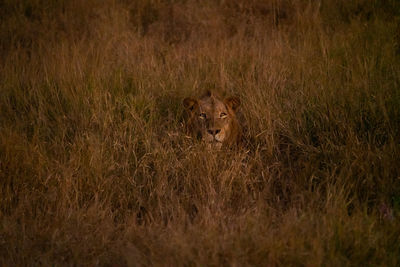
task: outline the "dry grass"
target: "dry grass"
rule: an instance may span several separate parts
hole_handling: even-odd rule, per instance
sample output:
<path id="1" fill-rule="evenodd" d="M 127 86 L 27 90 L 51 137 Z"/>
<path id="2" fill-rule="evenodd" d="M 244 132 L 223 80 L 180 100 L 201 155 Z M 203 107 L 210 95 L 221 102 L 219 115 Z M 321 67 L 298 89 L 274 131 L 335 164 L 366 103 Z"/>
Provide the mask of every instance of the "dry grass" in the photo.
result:
<path id="1" fill-rule="evenodd" d="M 314 266 L 372 265 L 395 266 L 400 265 L 400 86 L 400 4 L 395 0 L 251 1 L 191 1 L 142 0 L 133 2 L 116 0 L 98 1 L 5 0 L 0 2 L 0 266 L 46 265 L 162 265 L 239 266 L 250 265 L 273 266 L 301 265 Z M 186 96 L 199 94 L 206 88 L 239 95 L 243 101 L 242 114 L 246 121 L 248 146 L 240 151 L 213 152 L 204 150 L 202 145 L 182 135 L 182 99 Z"/>

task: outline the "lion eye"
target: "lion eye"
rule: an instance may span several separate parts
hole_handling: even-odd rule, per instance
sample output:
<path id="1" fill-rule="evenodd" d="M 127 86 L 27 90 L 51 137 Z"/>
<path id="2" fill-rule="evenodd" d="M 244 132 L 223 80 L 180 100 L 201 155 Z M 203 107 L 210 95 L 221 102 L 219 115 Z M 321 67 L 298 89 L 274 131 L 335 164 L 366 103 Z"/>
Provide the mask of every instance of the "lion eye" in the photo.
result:
<path id="1" fill-rule="evenodd" d="M 206 118 L 206 114 L 204 113 L 200 113 L 199 116 L 201 119 L 205 119 Z"/>
<path id="2" fill-rule="evenodd" d="M 223 112 L 220 114 L 220 118 L 224 118 L 227 117 L 227 114 Z"/>

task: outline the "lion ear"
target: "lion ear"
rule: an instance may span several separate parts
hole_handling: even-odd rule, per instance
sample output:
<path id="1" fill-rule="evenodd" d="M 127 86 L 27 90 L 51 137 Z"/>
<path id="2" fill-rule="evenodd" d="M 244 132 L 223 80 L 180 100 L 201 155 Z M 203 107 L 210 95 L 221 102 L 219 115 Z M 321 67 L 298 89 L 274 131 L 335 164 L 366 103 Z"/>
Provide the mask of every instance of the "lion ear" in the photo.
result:
<path id="1" fill-rule="evenodd" d="M 185 108 L 186 109 L 192 112 L 197 105 L 198 105 L 198 101 L 195 99 L 188 97 L 183 100 L 183 104 Z"/>
<path id="2" fill-rule="evenodd" d="M 235 111 L 239 107 L 241 103 L 239 98 L 237 97 L 229 97 L 224 100 L 225 104 L 233 110 Z"/>

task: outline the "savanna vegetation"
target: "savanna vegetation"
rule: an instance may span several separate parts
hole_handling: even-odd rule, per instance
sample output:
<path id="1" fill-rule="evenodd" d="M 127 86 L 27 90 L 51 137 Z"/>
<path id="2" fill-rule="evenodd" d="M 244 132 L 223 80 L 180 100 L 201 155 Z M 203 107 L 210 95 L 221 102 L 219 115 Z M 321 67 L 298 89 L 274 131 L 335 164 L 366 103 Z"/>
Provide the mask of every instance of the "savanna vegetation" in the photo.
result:
<path id="1" fill-rule="evenodd" d="M 400 2 L 395 0 L 322 0 L 318 1 L 252 0 L 214 1 L 174 0 L 87 0 L 1 0 L 0 8 L 0 266 L 59 266 L 84 265 L 141 266 L 299 266 L 400 266 Z M 213 151 L 205 149 L 203 144 L 186 136 L 183 131 L 184 108 L 181 101 L 187 96 L 198 96 L 207 88 L 225 95 L 238 95 L 242 102 L 240 112 L 245 126 L 246 145 L 238 150 Z"/>

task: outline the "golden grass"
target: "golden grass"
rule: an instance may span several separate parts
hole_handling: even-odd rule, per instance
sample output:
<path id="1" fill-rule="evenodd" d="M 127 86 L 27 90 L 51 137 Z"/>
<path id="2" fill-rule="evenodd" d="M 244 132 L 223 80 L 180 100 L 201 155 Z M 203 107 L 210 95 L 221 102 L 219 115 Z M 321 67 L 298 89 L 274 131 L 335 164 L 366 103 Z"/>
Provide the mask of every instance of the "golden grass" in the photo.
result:
<path id="1" fill-rule="evenodd" d="M 314 266 L 371 265 L 398 266 L 400 262 L 400 146 L 400 103 L 399 2 L 390 0 L 325 1 L 169 1 L 161 0 L 121 1 L 114 0 L 96 1 L 5 0 L 0 3 L 0 180 L 0 266 L 35 265 L 127 265 L 274 266 L 301 265 Z M 201 94 L 206 88 L 241 96 L 248 143 L 244 150 L 217 152 L 204 150 L 203 145 L 182 135 L 183 97 Z"/>

